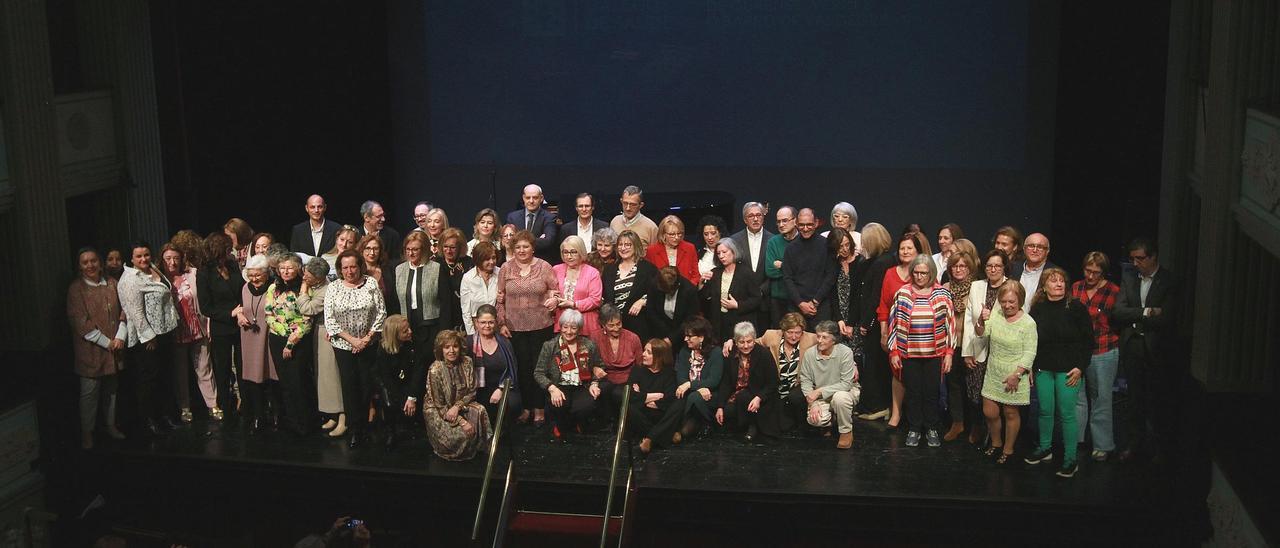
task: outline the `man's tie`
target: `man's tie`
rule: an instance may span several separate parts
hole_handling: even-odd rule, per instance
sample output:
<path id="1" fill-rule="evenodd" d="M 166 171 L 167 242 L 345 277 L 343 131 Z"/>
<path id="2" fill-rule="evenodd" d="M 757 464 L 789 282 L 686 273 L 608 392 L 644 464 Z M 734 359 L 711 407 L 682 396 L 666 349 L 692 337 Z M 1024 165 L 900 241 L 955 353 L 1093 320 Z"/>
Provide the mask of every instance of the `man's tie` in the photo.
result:
<path id="1" fill-rule="evenodd" d="M 526 230 L 531 231 L 533 227 L 535 215 L 531 212 L 527 213 Z"/>

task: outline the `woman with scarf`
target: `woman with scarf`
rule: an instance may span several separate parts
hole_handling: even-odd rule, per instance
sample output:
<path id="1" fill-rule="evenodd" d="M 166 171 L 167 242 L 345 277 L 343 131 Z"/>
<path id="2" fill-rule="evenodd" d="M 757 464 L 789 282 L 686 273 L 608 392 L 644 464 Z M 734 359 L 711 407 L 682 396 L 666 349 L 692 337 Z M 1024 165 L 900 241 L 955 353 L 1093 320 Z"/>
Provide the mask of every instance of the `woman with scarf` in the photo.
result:
<path id="1" fill-rule="evenodd" d="M 595 402 L 599 392 L 599 378 L 597 374 L 603 372 L 603 366 L 598 349 L 591 340 L 581 335 L 584 322 L 582 313 L 573 308 L 562 311 L 558 324 L 560 333 L 543 345 L 534 374 L 536 384 L 546 392 L 553 424 L 551 439 L 552 443 L 567 443 L 575 432 L 580 432 L 595 409 Z"/>
<path id="2" fill-rule="evenodd" d="M 477 370 L 476 379 L 476 400 L 486 407 L 491 418 L 495 421 L 498 414 L 498 407 L 504 395 L 501 388 L 504 381 L 510 380 L 510 391 L 506 394 L 508 419 L 514 419 L 513 413 L 517 413 L 522 407 L 519 386 L 516 375 L 517 365 L 514 348 L 509 340 L 498 333 L 497 322 L 497 308 L 490 304 L 483 304 L 478 307 L 474 320 L 475 334 L 467 336 L 466 347 Z"/>
<path id="3" fill-rule="evenodd" d="M 966 431 L 973 432 L 982 421 L 981 406 L 973 400 L 967 397 L 969 368 L 953 366 L 946 375 L 947 405 L 951 426 L 943 437 L 944 441 L 953 441 Z M 976 257 L 965 251 L 961 251 L 957 248 L 947 259 L 948 282 L 942 286 L 951 292 L 955 316 L 959 321 L 955 322 L 956 333 L 954 339 L 957 344 L 956 352 L 963 353 L 962 342 L 965 337 L 965 318 L 977 262 Z"/>
<path id="4" fill-rule="evenodd" d="M 299 302 L 302 285 L 302 262 L 295 253 L 282 256 L 276 267 L 278 278 L 268 289 L 266 295 L 266 320 L 268 331 L 268 345 L 280 382 L 288 431 L 300 437 L 309 433 L 313 427 L 313 409 L 307 405 L 307 378 L 312 367 L 313 345 L 310 337 L 313 320 L 300 309 Z"/>
<path id="5" fill-rule="evenodd" d="M 280 410 L 279 394 L 276 383 L 279 379 L 276 365 L 271 356 L 268 344 L 267 307 L 269 300 L 266 294 L 270 286 L 268 261 L 265 253 L 250 256 L 243 271 L 248 281 L 243 287 L 237 317 L 241 332 L 241 395 L 243 399 L 243 416 L 249 435 L 258 434 L 269 416 L 274 424 Z M 267 406 L 271 408 L 268 416 Z"/>

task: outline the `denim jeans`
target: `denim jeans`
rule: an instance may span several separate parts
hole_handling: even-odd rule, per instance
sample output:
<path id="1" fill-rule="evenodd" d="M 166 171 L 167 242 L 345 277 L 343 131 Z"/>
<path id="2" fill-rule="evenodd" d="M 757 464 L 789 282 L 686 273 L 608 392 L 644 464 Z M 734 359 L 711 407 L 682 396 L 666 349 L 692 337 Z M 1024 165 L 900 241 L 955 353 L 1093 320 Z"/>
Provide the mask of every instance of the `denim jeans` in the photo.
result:
<path id="1" fill-rule="evenodd" d="M 1118 349 L 1113 349 L 1101 354 L 1094 354 L 1085 373 L 1085 390 L 1081 390 L 1077 398 L 1076 412 L 1079 426 L 1079 441 L 1083 443 L 1085 436 L 1085 423 L 1092 433 L 1093 449 L 1110 452 L 1115 450 L 1113 418 L 1113 389 L 1118 367 Z"/>

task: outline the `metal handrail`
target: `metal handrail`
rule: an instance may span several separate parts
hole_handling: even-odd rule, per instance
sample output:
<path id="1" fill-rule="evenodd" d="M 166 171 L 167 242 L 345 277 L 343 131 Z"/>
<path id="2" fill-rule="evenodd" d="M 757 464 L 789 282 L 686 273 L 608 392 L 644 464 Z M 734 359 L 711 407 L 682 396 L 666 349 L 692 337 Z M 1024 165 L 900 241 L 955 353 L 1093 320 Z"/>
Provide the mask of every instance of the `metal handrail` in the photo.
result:
<path id="1" fill-rule="evenodd" d="M 499 406 L 494 435 L 490 441 L 489 454 L 483 478 L 476 515 L 473 524 L 472 541 L 478 540 L 481 522 L 496 458 L 497 447 L 505 425 L 505 417 L 507 410 L 507 403 L 511 386 L 511 379 L 507 378 L 503 382 L 501 388 L 503 393 Z M 509 465 L 507 489 L 510 485 L 511 470 Z M 507 492 L 504 487 L 504 501 Z"/>
<path id="2" fill-rule="evenodd" d="M 508 523 L 511 506 L 510 499 L 513 487 L 514 459 L 509 460 L 503 492 L 503 496 L 495 529 L 492 545 L 493 548 L 502 548 Z"/>
<path id="3" fill-rule="evenodd" d="M 630 511 L 633 478 L 634 472 L 634 468 L 629 465 L 626 485 L 624 493 L 623 509 L 621 514 L 622 518 L 620 522 L 617 547 L 622 548 L 624 542 L 626 531 L 626 524 Z"/>
<path id="4" fill-rule="evenodd" d="M 620 408 L 618 423 L 618 429 L 615 439 L 615 446 L 613 455 L 605 508 L 603 516 L 603 522 L 599 546 L 605 548 L 607 541 L 609 522 L 611 518 L 611 511 L 613 500 L 613 492 L 616 485 L 616 477 L 619 459 L 626 431 L 627 413 L 632 390 L 628 389 L 624 393 Z"/>

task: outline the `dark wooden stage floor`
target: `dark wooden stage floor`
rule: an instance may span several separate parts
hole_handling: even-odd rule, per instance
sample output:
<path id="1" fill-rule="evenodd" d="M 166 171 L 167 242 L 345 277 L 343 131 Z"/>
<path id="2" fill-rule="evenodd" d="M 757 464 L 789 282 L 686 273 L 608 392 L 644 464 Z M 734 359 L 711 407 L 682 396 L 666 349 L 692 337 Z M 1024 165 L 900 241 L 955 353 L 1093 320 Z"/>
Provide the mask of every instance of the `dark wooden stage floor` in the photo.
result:
<path id="1" fill-rule="evenodd" d="M 1054 465 L 997 467 L 962 439 L 939 448 L 905 448 L 903 433 L 888 431 L 882 422 L 856 421 L 854 449 L 838 452 L 833 440 L 793 435 L 764 446 L 748 445 L 724 433 L 654 453 L 644 460 L 635 452 L 635 519 L 630 522 L 635 546 L 646 546 L 675 534 L 691 542 L 806 545 L 843 540 L 878 545 L 1074 543 L 1085 539 L 1107 543 L 1151 538 L 1152 531 L 1167 531 L 1172 514 L 1162 504 L 1172 499 L 1177 477 L 1151 466 L 1091 462 L 1085 448 L 1079 473 L 1072 479 L 1057 478 Z M 463 542 L 469 533 L 485 462 L 483 456 L 468 462 L 447 462 L 433 455 L 424 438 L 407 440 L 390 452 L 375 442 L 355 450 L 319 434 L 302 440 L 270 431 L 251 438 L 232 428 L 199 422 L 151 442 L 131 440 L 95 450 L 103 475 L 101 491 L 135 510 L 118 516 L 140 528 L 155 527 L 148 519 L 205 539 L 227 538 L 229 528 L 247 538 L 296 539 L 309 528 L 324 528 L 336 515 L 357 514 L 374 524 L 386 538 L 417 546 L 425 538 Z M 520 487 L 517 508 L 596 514 L 602 512 L 614 439 L 609 431 L 585 435 L 569 445 L 548 444 L 545 430 L 522 425 L 511 432 L 512 448 L 500 450 L 500 471 L 513 453 Z M 220 517 L 214 526 L 198 518 L 207 508 Z M 495 481 L 489 510 L 497 507 L 501 477 Z M 491 511 L 484 530 L 491 533 L 494 521 Z M 1062 537 L 1055 532 L 1069 530 L 1075 537 Z"/>

